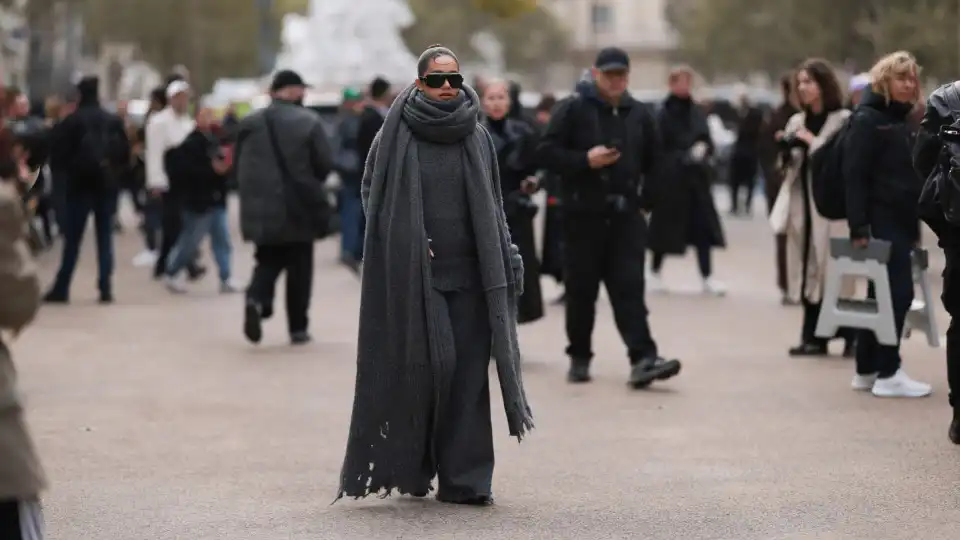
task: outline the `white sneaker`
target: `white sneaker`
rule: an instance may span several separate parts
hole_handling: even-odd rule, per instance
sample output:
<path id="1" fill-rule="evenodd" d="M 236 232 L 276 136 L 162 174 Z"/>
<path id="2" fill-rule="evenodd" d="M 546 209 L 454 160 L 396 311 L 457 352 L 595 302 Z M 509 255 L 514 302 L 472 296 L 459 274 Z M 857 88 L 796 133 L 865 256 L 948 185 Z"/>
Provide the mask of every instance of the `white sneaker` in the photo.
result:
<path id="1" fill-rule="evenodd" d="M 154 266 L 158 256 L 157 252 L 146 250 L 137 254 L 132 261 L 133 266 L 140 268 Z"/>
<path id="2" fill-rule="evenodd" d="M 865 375 L 855 374 L 851 383 L 851 388 L 856 391 L 870 391 L 872 390 L 877 379 L 877 373 Z"/>
<path id="3" fill-rule="evenodd" d="M 933 388 L 928 384 L 913 380 L 900 368 L 893 377 L 882 379 L 877 379 L 872 388 L 873 395 L 879 397 L 925 397 L 931 394 Z"/>
<path id="4" fill-rule="evenodd" d="M 175 294 L 183 294 L 187 292 L 187 288 L 182 278 L 176 277 L 166 276 L 164 279 L 164 283 L 168 291 Z"/>
<path id="5" fill-rule="evenodd" d="M 230 294 L 242 292 L 244 288 L 232 280 L 228 280 L 221 282 L 220 287 L 220 294 Z"/>
<path id="6" fill-rule="evenodd" d="M 712 278 L 705 278 L 703 281 L 703 293 L 707 295 L 716 296 L 725 296 L 726 292 L 726 288 L 724 284 Z"/>
<path id="7" fill-rule="evenodd" d="M 648 272 L 646 279 L 646 287 L 648 292 L 659 293 L 665 292 L 666 288 L 661 277 L 660 273 L 656 272 Z"/>

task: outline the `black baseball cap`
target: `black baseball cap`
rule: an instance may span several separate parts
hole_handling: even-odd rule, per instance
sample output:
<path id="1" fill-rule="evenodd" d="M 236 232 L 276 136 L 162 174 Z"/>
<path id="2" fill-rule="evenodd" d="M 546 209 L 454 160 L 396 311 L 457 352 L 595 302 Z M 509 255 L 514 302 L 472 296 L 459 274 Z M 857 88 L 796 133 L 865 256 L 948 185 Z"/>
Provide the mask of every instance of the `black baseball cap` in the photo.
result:
<path id="1" fill-rule="evenodd" d="M 625 51 L 616 47 L 608 47 L 601 50 L 596 57 L 595 67 L 601 71 L 625 70 L 629 70 L 630 64 L 629 57 Z"/>
<path id="2" fill-rule="evenodd" d="M 310 88 L 310 85 L 306 84 L 300 75 L 294 71 L 290 70 L 281 70 L 276 73 L 271 84 L 270 91 L 273 92 L 289 87 L 293 87 L 297 86 Z"/>

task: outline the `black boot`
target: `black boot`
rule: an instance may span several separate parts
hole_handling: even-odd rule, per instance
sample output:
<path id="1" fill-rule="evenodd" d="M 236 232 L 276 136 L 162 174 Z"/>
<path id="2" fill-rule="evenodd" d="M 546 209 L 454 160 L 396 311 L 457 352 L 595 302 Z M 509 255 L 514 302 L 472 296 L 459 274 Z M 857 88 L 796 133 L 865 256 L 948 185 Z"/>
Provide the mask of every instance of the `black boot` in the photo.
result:
<path id="1" fill-rule="evenodd" d="M 307 331 L 300 331 L 291 333 L 291 345 L 304 345 L 311 342 L 312 338 Z"/>
<path id="2" fill-rule="evenodd" d="M 674 359 L 670 360 L 657 356 L 643 359 L 633 364 L 630 375 L 629 384 L 635 389 L 647 388 L 654 380 L 666 380 L 675 376 L 680 373 L 682 365 L 679 360 Z"/>
<path id="3" fill-rule="evenodd" d="M 828 353 L 827 342 L 806 342 L 790 349 L 787 353 L 791 356 L 827 356 Z"/>
<path id="4" fill-rule="evenodd" d="M 259 344 L 262 339 L 262 326 L 261 309 L 259 305 L 253 302 L 248 302 L 245 307 L 244 328 L 244 335 L 252 344 Z"/>
<path id="5" fill-rule="evenodd" d="M 948 431 L 948 436 L 951 441 L 952 442 L 957 445 L 960 445 L 960 409 L 954 409 L 953 414 L 953 418 Z"/>
<path id="6" fill-rule="evenodd" d="M 494 503 L 494 499 L 492 495 L 479 495 L 463 498 L 449 498 L 439 493 L 436 497 L 437 501 L 444 503 L 453 504 L 473 506 L 492 506 Z"/>
<path id="7" fill-rule="evenodd" d="M 567 379 L 569 383 L 585 383 L 591 381 L 591 377 L 589 372 L 590 360 L 586 359 L 571 358 L 570 360 L 571 364 L 568 372 Z"/>
<path id="8" fill-rule="evenodd" d="M 69 298 L 67 294 L 60 291 L 54 288 L 45 294 L 42 300 L 44 303 L 51 304 L 69 304 Z"/>

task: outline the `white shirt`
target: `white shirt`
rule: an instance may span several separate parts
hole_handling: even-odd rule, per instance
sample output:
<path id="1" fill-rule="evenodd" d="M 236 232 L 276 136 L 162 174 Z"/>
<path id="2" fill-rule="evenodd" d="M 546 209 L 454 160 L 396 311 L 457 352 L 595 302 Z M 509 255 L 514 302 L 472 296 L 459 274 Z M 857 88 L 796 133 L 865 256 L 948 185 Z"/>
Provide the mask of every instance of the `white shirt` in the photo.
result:
<path id="1" fill-rule="evenodd" d="M 166 108 L 150 116 L 145 127 L 145 150 L 146 184 L 147 188 L 165 191 L 169 190 L 169 182 L 164 165 L 164 155 L 169 149 L 180 145 L 184 140 L 195 128 L 195 122 L 190 114 L 179 114 L 170 107 Z"/>

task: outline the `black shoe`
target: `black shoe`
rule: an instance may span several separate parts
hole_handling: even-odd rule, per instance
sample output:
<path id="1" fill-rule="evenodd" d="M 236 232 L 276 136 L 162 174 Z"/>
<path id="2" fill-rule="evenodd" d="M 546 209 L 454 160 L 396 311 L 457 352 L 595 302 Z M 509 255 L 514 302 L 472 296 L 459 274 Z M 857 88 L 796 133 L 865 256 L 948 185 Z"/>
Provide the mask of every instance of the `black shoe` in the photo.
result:
<path id="1" fill-rule="evenodd" d="M 112 292 L 101 292 L 99 296 L 99 303 L 103 305 L 108 305 L 114 303 L 115 299 Z"/>
<path id="2" fill-rule="evenodd" d="M 960 410 L 955 410 L 953 414 L 953 418 L 948 431 L 948 436 L 951 441 L 952 442 L 957 445 L 960 445 Z"/>
<path id="3" fill-rule="evenodd" d="M 418 498 L 423 498 L 427 496 L 431 490 L 430 487 L 425 487 L 423 488 L 419 488 L 409 493 L 410 496 Z"/>
<path id="4" fill-rule="evenodd" d="M 192 267 L 188 267 L 188 280 L 192 282 L 199 281 L 205 276 L 207 272 L 207 268 L 205 266 L 197 265 Z"/>
<path id="5" fill-rule="evenodd" d="M 436 498 L 439 502 L 451 504 L 474 506 L 492 506 L 494 503 L 494 499 L 492 495 L 481 495 L 464 498 L 448 498 L 440 494 L 438 494 Z"/>
<path id="6" fill-rule="evenodd" d="M 682 366 L 679 360 L 674 359 L 668 360 L 658 356 L 644 359 L 634 364 L 631 369 L 629 384 L 636 389 L 644 388 L 650 385 L 654 380 L 666 380 L 679 374 Z"/>
<path id="7" fill-rule="evenodd" d="M 273 315 L 273 308 L 269 306 L 264 306 L 260 308 L 260 317 L 262 320 L 266 320 L 270 319 Z"/>
<path id="8" fill-rule="evenodd" d="M 348 269 L 354 274 L 359 275 L 361 270 L 361 264 L 358 260 L 353 257 L 348 255 L 345 255 L 340 257 L 340 263 Z"/>
<path id="9" fill-rule="evenodd" d="M 291 345 L 303 345 L 308 343 L 312 341 L 312 338 L 308 332 L 304 331 L 291 333 Z"/>
<path id="10" fill-rule="evenodd" d="M 260 307 L 254 303 L 248 303 L 245 308 L 244 329 L 244 334 L 249 341 L 254 344 L 259 344 L 262 339 L 262 325 Z"/>
<path id="11" fill-rule="evenodd" d="M 45 294 L 42 300 L 44 303 L 51 304 L 59 304 L 64 305 L 69 303 L 69 299 L 67 295 L 54 290 L 52 290 Z"/>
<path id="12" fill-rule="evenodd" d="M 810 343 L 808 342 L 789 349 L 788 354 L 793 357 L 826 356 L 828 355 L 827 343 Z"/>
<path id="13" fill-rule="evenodd" d="M 568 382 L 573 383 L 585 383 L 591 381 L 591 377 L 589 372 L 590 360 L 588 359 L 579 359 L 571 358 L 571 363 L 567 377 Z"/>

